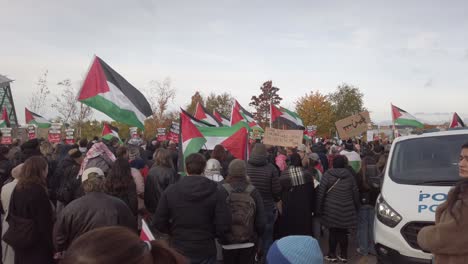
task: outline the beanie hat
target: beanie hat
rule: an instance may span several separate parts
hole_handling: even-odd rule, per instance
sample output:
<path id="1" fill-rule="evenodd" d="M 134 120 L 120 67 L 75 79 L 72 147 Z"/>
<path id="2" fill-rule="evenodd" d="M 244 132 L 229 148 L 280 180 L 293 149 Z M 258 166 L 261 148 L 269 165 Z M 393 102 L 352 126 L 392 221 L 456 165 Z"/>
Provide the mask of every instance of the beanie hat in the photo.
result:
<path id="1" fill-rule="evenodd" d="M 204 173 L 205 176 L 210 176 L 219 175 L 221 170 L 221 165 L 219 161 L 215 159 L 212 158 L 207 161 Z"/>
<path id="2" fill-rule="evenodd" d="M 267 152 L 266 147 L 265 145 L 261 143 L 256 143 L 252 151 L 252 156 L 267 156 Z"/>
<path id="3" fill-rule="evenodd" d="M 80 158 L 82 156 L 82 152 L 77 148 L 73 148 L 68 151 L 68 155 L 72 158 L 77 159 L 75 158 Z"/>
<path id="4" fill-rule="evenodd" d="M 307 156 L 312 160 L 315 161 L 319 161 L 320 159 L 319 155 L 316 153 L 311 153 Z"/>
<path id="5" fill-rule="evenodd" d="M 238 176 L 245 177 L 246 175 L 246 166 L 245 161 L 238 159 L 234 159 L 230 164 L 228 170 L 228 176 L 232 176 L 234 177 Z"/>
<path id="6" fill-rule="evenodd" d="M 316 239 L 310 236 L 288 236 L 274 242 L 270 248 L 267 255 L 267 262 L 270 264 L 323 264 L 323 256 L 319 245 Z"/>
<path id="7" fill-rule="evenodd" d="M 90 174 L 93 173 L 97 174 L 100 177 L 104 178 L 104 172 L 99 168 L 95 167 L 91 167 L 85 170 L 84 171 L 82 175 L 82 182 L 86 182 L 84 181 L 88 180 Z"/>

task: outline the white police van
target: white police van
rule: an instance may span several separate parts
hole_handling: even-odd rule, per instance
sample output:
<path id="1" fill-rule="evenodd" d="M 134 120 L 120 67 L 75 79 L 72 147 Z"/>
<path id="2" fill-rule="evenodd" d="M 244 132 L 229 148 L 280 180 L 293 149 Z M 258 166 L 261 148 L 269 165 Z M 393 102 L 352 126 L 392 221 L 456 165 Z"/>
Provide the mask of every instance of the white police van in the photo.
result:
<path id="1" fill-rule="evenodd" d="M 468 141 L 468 129 L 427 133 L 396 138 L 390 150 L 388 163 L 383 180 L 381 192 L 376 205 L 376 216 L 374 224 L 374 234 L 378 263 L 396 263 L 400 264 L 411 263 L 431 263 L 431 255 L 422 251 L 417 242 L 417 235 L 420 229 L 434 223 L 436 207 L 447 199 L 447 194 L 451 187 L 459 180 L 458 165 L 461 146 Z"/>

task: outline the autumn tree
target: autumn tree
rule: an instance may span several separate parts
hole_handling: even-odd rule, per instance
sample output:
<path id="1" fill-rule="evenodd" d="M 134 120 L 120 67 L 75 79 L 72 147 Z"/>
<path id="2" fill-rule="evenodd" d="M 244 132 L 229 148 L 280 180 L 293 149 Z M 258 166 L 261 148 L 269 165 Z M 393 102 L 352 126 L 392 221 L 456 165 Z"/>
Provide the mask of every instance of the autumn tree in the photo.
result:
<path id="1" fill-rule="evenodd" d="M 360 92 L 359 88 L 346 84 L 342 84 L 337 87 L 337 91 L 328 95 L 328 98 L 332 105 L 335 116 L 338 121 L 342 119 L 358 113 L 367 110 L 364 106 L 363 99 L 364 94 Z"/>
<path id="2" fill-rule="evenodd" d="M 192 115 L 194 115 L 196 108 L 197 103 L 202 103 L 200 104 L 204 105 L 204 101 L 205 101 L 203 97 L 200 93 L 199 91 L 196 91 L 194 95 L 191 98 L 191 103 L 186 107 L 186 111 Z"/>
<path id="3" fill-rule="evenodd" d="M 55 96 L 55 102 L 51 105 L 58 115 L 57 117 L 64 123 L 68 124 L 72 127 L 76 129 L 76 134 L 81 136 L 81 129 L 84 121 L 88 120 L 92 115 L 92 110 L 89 106 L 85 105 L 75 99 L 78 92 L 78 88 L 72 86 L 72 83 L 70 79 L 66 79 L 56 84 L 61 88 L 61 93 L 59 96 Z"/>
<path id="4" fill-rule="evenodd" d="M 81 138 L 86 138 L 90 140 L 96 136 L 101 138 L 102 134 L 103 126 L 102 122 L 95 120 L 87 120 L 82 123 L 81 128 Z"/>
<path id="5" fill-rule="evenodd" d="M 225 116 L 229 116 L 233 106 L 234 98 L 227 92 L 217 95 L 214 93 L 210 93 L 210 95 L 206 98 L 206 102 L 205 105 L 204 105 L 209 113 L 213 113 L 213 110 L 216 110 L 221 114 Z"/>
<path id="6" fill-rule="evenodd" d="M 252 96 L 251 101 L 249 105 L 254 107 L 255 111 L 253 114 L 256 121 L 260 123 L 260 126 L 264 127 L 268 125 L 270 120 L 270 104 L 279 105 L 282 99 L 278 94 L 279 88 L 273 86 L 271 80 L 264 83 L 260 88 L 261 92 L 259 96 Z"/>
<path id="7" fill-rule="evenodd" d="M 322 94 L 318 91 L 316 91 L 299 98 L 296 102 L 296 111 L 303 120 L 305 126 L 310 125 L 317 125 L 317 135 L 322 136 L 330 136 L 335 129 L 335 118 L 332 105 L 327 96 Z"/>
<path id="8" fill-rule="evenodd" d="M 28 106 L 31 111 L 39 114 L 43 114 L 45 112 L 46 108 L 47 99 L 50 92 L 48 85 L 47 77 L 48 75 L 48 70 L 44 70 L 46 71 L 39 77 L 37 84 L 36 82 L 37 87 L 36 88 L 31 95 Z"/>
<path id="9" fill-rule="evenodd" d="M 155 123 L 156 127 L 161 126 L 161 124 L 165 122 L 166 117 L 165 115 L 168 109 L 169 103 L 174 100 L 176 93 L 176 89 L 172 87 L 171 79 L 168 77 L 161 81 L 163 82 L 154 80 L 150 81 L 150 86 L 149 91 L 147 91 L 149 102 L 151 106 L 153 113 L 152 119 Z"/>

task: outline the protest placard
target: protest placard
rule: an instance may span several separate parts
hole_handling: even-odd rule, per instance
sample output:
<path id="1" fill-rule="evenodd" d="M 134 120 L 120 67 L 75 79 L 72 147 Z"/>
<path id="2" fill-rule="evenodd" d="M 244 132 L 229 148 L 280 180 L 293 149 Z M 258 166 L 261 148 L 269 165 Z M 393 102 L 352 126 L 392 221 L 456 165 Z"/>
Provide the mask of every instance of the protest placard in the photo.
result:
<path id="1" fill-rule="evenodd" d="M 1 128 L 0 130 L 2 134 L 1 144 L 4 145 L 10 145 L 12 142 L 12 128 Z"/>
<path id="2" fill-rule="evenodd" d="M 166 129 L 164 128 L 158 128 L 157 131 L 157 141 L 161 142 L 165 141 L 167 137 L 166 136 Z"/>
<path id="3" fill-rule="evenodd" d="M 172 122 L 171 128 L 170 129 L 166 137 L 166 139 L 176 143 L 180 142 L 179 141 L 180 126 L 179 122 Z"/>
<path id="4" fill-rule="evenodd" d="M 59 143 L 61 140 L 61 135 L 62 123 L 52 123 L 48 134 L 48 141 L 51 143 Z"/>
<path id="5" fill-rule="evenodd" d="M 73 145 L 75 142 L 74 133 L 75 129 L 71 128 L 65 130 L 65 140 L 66 144 Z"/>
<path id="6" fill-rule="evenodd" d="M 294 147 L 298 146 L 302 144 L 303 134 L 303 130 L 283 130 L 271 128 L 267 127 L 263 136 L 263 143 L 267 145 L 277 146 L 290 147 Z"/>
<path id="7" fill-rule="evenodd" d="M 37 136 L 36 129 L 36 125 L 28 125 L 27 129 L 28 137 L 29 140 L 35 139 Z"/>
<path id="8" fill-rule="evenodd" d="M 129 128 L 130 134 L 130 138 L 137 138 L 138 136 L 138 128 L 136 127 L 131 127 Z"/>
<path id="9" fill-rule="evenodd" d="M 365 111 L 338 121 L 335 123 L 336 127 L 341 139 L 347 139 L 355 136 L 359 136 L 363 132 L 367 131 L 368 123 L 371 123 L 370 119 L 369 112 Z"/>

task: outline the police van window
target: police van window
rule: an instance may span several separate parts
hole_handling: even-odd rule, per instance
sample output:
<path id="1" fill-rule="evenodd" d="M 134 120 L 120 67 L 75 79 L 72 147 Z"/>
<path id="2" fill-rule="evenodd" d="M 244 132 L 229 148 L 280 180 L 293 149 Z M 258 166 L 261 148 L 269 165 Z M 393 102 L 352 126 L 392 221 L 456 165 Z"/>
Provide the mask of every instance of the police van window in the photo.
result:
<path id="1" fill-rule="evenodd" d="M 395 150 L 392 156 L 390 167 L 389 175 L 392 180 L 398 183 L 404 184 L 423 185 L 452 185 L 459 179 L 458 172 L 458 167 L 460 148 L 465 142 L 468 142 L 468 135 L 452 135 L 450 136 L 443 136 L 419 138 L 399 142 L 395 146 Z"/>

